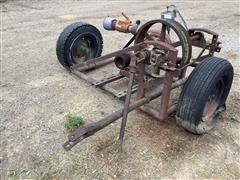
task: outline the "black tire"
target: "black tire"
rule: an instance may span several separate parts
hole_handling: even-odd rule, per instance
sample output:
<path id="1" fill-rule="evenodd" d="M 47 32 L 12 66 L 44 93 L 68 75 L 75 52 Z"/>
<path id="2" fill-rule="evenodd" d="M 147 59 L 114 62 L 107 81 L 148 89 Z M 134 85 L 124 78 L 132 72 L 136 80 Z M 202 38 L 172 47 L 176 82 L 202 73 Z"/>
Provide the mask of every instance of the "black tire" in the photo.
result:
<path id="1" fill-rule="evenodd" d="M 66 27 L 60 35 L 58 39 L 56 47 L 56 51 L 57 57 L 59 61 L 65 68 L 69 69 L 70 65 L 71 66 L 78 63 L 73 59 L 72 53 L 72 49 L 74 45 L 75 41 L 76 41 L 82 38 L 88 38 L 91 44 L 89 48 L 93 51 L 91 57 L 87 58 L 89 59 L 101 56 L 102 51 L 103 47 L 103 41 L 102 36 L 99 30 L 94 26 L 86 23 L 80 22 L 76 22 Z"/>
<path id="2" fill-rule="evenodd" d="M 233 68 L 231 64 L 226 60 L 221 58 L 215 57 L 209 57 L 205 59 L 193 70 L 184 86 L 180 95 L 177 108 L 176 119 L 177 123 L 187 130 L 195 134 L 202 134 L 206 133 L 213 128 L 216 124 L 219 118 L 220 113 L 225 110 L 225 103 L 229 93 L 232 84 L 233 76 Z"/>

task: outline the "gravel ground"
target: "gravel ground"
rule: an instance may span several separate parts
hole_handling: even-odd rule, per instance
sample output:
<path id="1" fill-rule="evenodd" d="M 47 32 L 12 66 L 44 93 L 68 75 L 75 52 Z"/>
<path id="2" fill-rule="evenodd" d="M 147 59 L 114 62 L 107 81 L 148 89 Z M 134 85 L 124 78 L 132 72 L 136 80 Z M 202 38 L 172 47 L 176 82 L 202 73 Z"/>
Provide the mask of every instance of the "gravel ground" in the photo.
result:
<path id="1" fill-rule="evenodd" d="M 71 23 L 79 20 L 86 21 L 97 26 L 102 32 L 104 40 L 104 54 L 121 48 L 130 36 L 121 33 L 104 31 L 101 25 L 103 17 L 107 15 L 118 17 L 122 11 L 126 12 L 133 20 L 140 19 L 144 22 L 148 20 L 158 18 L 167 5 L 174 2 L 158 1 L 80 1 L 60 0 L 44 1 L 11 0 L 7 1 L 0 1 L 2 21 L 1 95 L 0 128 L 1 138 L 0 157 L 1 179 L 15 178 L 34 179 L 156 179 L 164 178 L 193 179 L 207 178 L 216 179 L 240 179 L 240 144 L 239 133 L 240 123 L 233 119 L 239 119 L 240 95 L 239 86 L 240 82 L 239 59 L 239 1 L 179 1 L 174 3 L 179 7 L 190 27 L 204 27 L 218 32 L 223 43 L 222 52 L 217 55 L 230 60 L 234 67 L 235 72 L 233 86 L 227 104 L 227 110 L 221 117 L 218 126 L 208 134 L 201 136 L 192 135 L 176 125 L 175 119 L 171 118 L 165 122 L 158 122 L 153 118 L 137 110 L 130 113 L 126 134 L 123 153 L 117 153 L 116 142 L 120 126 L 119 122 L 112 124 L 92 137 L 84 141 L 69 152 L 63 151 L 62 144 L 66 139 L 67 132 L 64 128 L 65 116 L 69 113 L 79 114 L 85 118 L 87 123 L 92 122 L 122 106 L 122 102 L 115 99 L 110 95 L 90 85 L 70 74 L 58 63 L 55 53 L 56 40 L 62 29 Z"/>

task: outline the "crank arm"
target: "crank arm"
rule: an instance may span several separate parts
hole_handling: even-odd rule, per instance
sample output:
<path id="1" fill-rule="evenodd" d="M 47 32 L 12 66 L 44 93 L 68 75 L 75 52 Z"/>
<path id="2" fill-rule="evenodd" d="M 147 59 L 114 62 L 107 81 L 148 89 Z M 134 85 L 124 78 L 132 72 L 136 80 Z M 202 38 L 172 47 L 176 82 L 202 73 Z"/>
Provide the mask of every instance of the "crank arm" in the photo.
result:
<path id="1" fill-rule="evenodd" d="M 68 140 L 63 144 L 63 148 L 67 151 L 71 150 L 72 146 L 73 147 L 84 139 L 92 135 L 96 132 L 93 128 L 90 127 L 92 126 L 84 126 L 82 127 L 81 127 L 75 130 L 75 132 L 69 134 L 68 136 Z"/>
<path id="2" fill-rule="evenodd" d="M 115 112 L 96 122 L 91 123 L 87 125 L 81 127 L 75 130 L 74 132 L 69 134 L 68 136 L 68 140 L 63 144 L 63 148 L 67 151 L 68 151 L 74 146 L 80 142 L 84 139 L 94 134 L 98 131 L 102 129 L 108 125 L 112 123 L 121 117 L 122 117 L 123 111 L 123 109 L 119 109 L 121 110 L 115 111 Z"/>
<path id="3" fill-rule="evenodd" d="M 83 136 L 82 137 L 74 141 L 69 140 L 67 141 L 63 144 L 63 148 L 67 151 L 71 150 L 73 147 L 87 137 Z"/>

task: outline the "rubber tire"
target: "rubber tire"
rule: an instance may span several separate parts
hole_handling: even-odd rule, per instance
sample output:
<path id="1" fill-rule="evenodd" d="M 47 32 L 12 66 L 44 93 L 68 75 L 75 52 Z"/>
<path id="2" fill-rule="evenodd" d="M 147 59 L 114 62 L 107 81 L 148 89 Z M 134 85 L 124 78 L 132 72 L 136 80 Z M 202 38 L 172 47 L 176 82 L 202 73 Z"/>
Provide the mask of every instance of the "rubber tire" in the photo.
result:
<path id="1" fill-rule="evenodd" d="M 208 57 L 203 60 L 192 72 L 184 85 L 181 93 L 179 98 L 176 115 L 176 119 L 177 123 L 187 130 L 195 134 L 202 134 L 206 133 L 214 127 L 219 119 L 220 109 L 225 109 L 225 103 L 229 93 L 232 84 L 233 76 L 233 68 L 231 64 L 226 60 L 221 58 L 215 57 Z M 205 106 L 208 100 L 208 98 L 214 90 L 215 86 L 221 77 L 224 79 L 224 86 L 221 97 L 218 104 L 218 107 L 211 117 L 207 122 L 202 119 Z"/>
<path id="2" fill-rule="evenodd" d="M 61 34 L 60 35 L 57 42 L 56 49 L 56 54 L 59 61 L 66 69 L 69 69 L 74 63 L 72 60 L 71 56 L 69 55 L 70 51 L 70 47 L 75 39 L 76 38 L 80 35 L 90 35 L 94 40 L 95 46 L 96 48 L 94 57 L 98 57 L 101 56 L 102 51 L 103 47 L 103 40 L 102 36 L 100 32 L 95 26 L 82 22 L 78 22 L 71 24 L 65 28 Z"/>

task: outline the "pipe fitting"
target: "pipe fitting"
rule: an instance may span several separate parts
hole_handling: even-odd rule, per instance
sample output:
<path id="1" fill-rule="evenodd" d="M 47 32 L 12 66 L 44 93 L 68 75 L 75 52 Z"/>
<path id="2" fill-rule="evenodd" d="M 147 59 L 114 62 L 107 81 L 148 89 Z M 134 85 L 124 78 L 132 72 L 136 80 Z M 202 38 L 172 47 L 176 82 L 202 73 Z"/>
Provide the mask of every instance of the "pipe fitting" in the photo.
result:
<path id="1" fill-rule="evenodd" d="M 104 18 L 103 25 L 104 29 L 109 30 L 115 30 L 113 27 L 113 21 L 116 21 L 116 19 L 111 18 L 113 17 L 108 16 Z"/>
<path id="2" fill-rule="evenodd" d="M 115 62 L 116 67 L 122 70 L 128 67 L 130 64 L 131 59 L 131 55 L 127 53 L 123 53 L 123 54 L 116 56 L 114 60 Z"/>
<path id="3" fill-rule="evenodd" d="M 113 18 L 108 16 L 104 18 L 103 23 L 103 25 L 104 29 L 109 30 L 113 30 L 114 32 L 114 30 L 125 33 L 129 33 L 136 34 L 137 30 L 138 30 L 139 24 L 132 24 L 132 23 L 128 17 L 123 13 L 121 14 L 123 15 L 125 19 L 119 20 Z"/>

